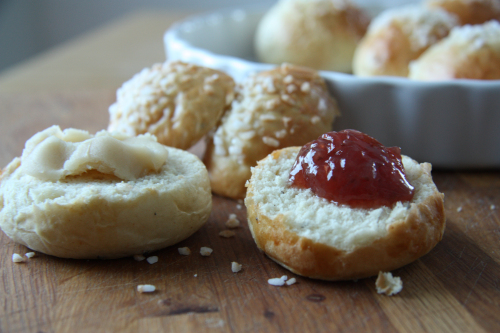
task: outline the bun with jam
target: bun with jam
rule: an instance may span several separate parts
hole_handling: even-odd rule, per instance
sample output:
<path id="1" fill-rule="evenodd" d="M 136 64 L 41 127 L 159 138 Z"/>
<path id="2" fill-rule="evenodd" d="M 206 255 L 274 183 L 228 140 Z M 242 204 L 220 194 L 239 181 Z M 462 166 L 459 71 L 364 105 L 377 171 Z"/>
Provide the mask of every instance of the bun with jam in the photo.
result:
<path id="1" fill-rule="evenodd" d="M 133 137 L 102 131 L 93 136 L 85 131 L 74 129 L 61 130 L 58 126 L 53 126 L 35 135 L 27 141 L 22 156 L 9 163 L 0 176 L 0 227 L 11 239 L 36 251 L 60 257 L 85 259 L 102 258 L 116 258 L 154 251 L 180 242 L 198 230 L 208 219 L 212 206 L 212 199 L 207 171 L 201 161 L 192 153 L 158 144 L 154 136 L 148 134 Z"/>
<path id="2" fill-rule="evenodd" d="M 408 264 L 430 251 L 442 238 L 445 226 L 443 195 L 437 189 L 431 178 L 431 164 L 419 163 L 401 154 L 398 147 L 387 148 L 365 134 L 352 130 L 339 132 L 330 132 L 302 147 L 291 147 L 275 151 L 259 162 L 252 172 L 245 201 L 250 229 L 257 246 L 272 259 L 294 273 L 312 278 L 327 280 L 344 280 L 364 278 L 376 275 L 381 271 L 389 271 Z"/>

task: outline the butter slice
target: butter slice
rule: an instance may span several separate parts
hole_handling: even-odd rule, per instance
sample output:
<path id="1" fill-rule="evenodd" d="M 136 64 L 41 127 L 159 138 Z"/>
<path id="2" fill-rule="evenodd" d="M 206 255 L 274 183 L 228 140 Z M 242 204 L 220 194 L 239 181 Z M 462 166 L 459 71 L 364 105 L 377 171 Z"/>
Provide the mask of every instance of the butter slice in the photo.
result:
<path id="1" fill-rule="evenodd" d="M 101 173 L 113 175 L 123 180 L 134 180 L 150 173 L 158 173 L 167 160 L 168 154 L 166 147 L 156 141 L 156 137 L 149 134 L 142 135 L 135 137 L 129 137 L 122 134 L 100 131 L 94 136 L 85 131 L 70 128 L 63 131 L 57 126 L 53 126 L 36 134 L 27 141 L 21 159 L 21 167 L 24 173 L 43 180 L 52 181 L 61 180 L 68 176 L 79 176 L 91 170 L 95 170 Z"/>

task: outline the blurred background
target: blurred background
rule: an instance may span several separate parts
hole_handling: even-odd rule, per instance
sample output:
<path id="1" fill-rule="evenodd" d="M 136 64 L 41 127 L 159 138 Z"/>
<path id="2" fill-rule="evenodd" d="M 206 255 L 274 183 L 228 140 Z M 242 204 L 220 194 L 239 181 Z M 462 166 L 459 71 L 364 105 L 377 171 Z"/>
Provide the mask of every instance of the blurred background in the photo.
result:
<path id="1" fill-rule="evenodd" d="M 134 11 L 147 10 L 175 11 L 190 13 L 212 10 L 222 7 L 236 6 L 248 3 L 273 3 L 273 0 L 250 1 L 246 0 L 0 0 L 0 72 L 49 48 L 117 19 Z"/>
<path id="2" fill-rule="evenodd" d="M 72 38 L 90 31 L 135 11 L 148 10 L 174 11 L 189 13 L 208 11 L 223 7 L 231 7 L 249 4 L 272 4 L 278 0 L 138 0 L 0 0 L 0 72 L 22 61 Z M 377 0 L 378 3 L 398 4 L 419 1 L 417 0 Z M 360 4 L 371 4 L 374 0 L 353 0 Z"/>

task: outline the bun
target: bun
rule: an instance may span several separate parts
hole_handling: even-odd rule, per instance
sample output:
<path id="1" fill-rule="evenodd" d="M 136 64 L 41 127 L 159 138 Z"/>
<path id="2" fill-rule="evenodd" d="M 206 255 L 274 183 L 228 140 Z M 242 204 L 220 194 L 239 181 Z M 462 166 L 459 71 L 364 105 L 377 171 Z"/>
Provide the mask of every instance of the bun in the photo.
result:
<path id="1" fill-rule="evenodd" d="M 34 250 L 59 257 L 84 259 L 101 258 L 116 258 L 144 253 L 160 249 L 184 240 L 200 228 L 206 221 L 211 213 L 212 199 L 207 171 L 202 163 L 195 155 L 179 149 L 163 146 L 168 154 L 167 159 L 157 172 L 149 173 L 135 179 L 123 180 L 112 174 L 107 174 L 93 169 L 78 175 L 69 175 L 58 180 L 49 180 L 26 173 L 26 154 L 41 142 L 46 142 L 46 136 L 40 137 L 48 132 L 59 138 L 68 134 L 68 130 L 61 132 L 57 126 L 38 134 L 28 141 L 22 157 L 14 159 L 3 171 L 0 177 L 0 227 L 11 239 Z M 88 136 L 88 132 L 71 130 L 80 136 Z M 50 154 L 50 161 L 56 163 L 57 154 Z"/>
<path id="2" fill-rule="evenodd" d="M 220 124 L 215 132 L 208 140 L 204 160 L 208 170 L 213 193 L 236 199 L 245 197 L 246 190 L 245 184 L 251 175 L 250 169 L 260 160 L 276 149 L 296 145 L 303 145 L 331 129 L 332 122 L 338 114 L 336 101 L 330 96 L 325 83 L 316 71 L 286 64 L 272 70 L 263 72 L 250 77 L 237 88 L 237 96 L 228 112 L 224 115 Z"/>
<path id="3" fill-rule="evenodd" d="M 474 79 L 485 80 L 500 80 L 500 23 L 497 21 L 491 21 L 481 25 L 468 25 L 454 28 L 448 37 L 435 44 L 422 54 L 420 58 L 410 64 L 410 78 L 420 80 Z"/>
<path id="4" fill-rule="evenodd" d="M 411 61 L 417 59 L 427 48 L 448 35 L 449 31 L 458 24 L 456 17 L 441 9 L 431 9 L 414 5 L 389 9 L 383 12 L 372 21 L 365 36 L 360 42 L 355 52 L 353 60 L 353 71 L 356 76 L 395 76 L 406 77 L 408 73 L 408 66 Z"/>
<path id="5" fill-rule="evenodd" d="M 431 8 L 441 8 L 457 16 L 461 25 L 470 24 L 472 25 L 477 24 L 481 24 L 491 20 L 495 20 L 500 21 L 500 1 L 496 0 L 426 0 L 424 4 Z"/>
<path id="6" fill-rule="evenodd" d="M 255 37 L 255 48 L 258 59 L 263 62 L 279 64 L 286 62 L 308 67 L 319 70 L 328 70 L 344 72 L 351 72 L 352 56 L 359 41 L 363 36 L 369 23 L 369 16 L 349 0 L 281 0 L 265 14 L 258 25 Z"/>
<path id="7" fill-rule="evenodd" d="M 122 85 L 117 92 L 117 101 L 109 107 L 110 119 L 108 131 L 116 131 L 132 136 L 148 133 L 155 135 L 160 143 L 182 149 L 188 149 L 198 141 L 215 126 L 225 110 L 231 103 L 234 96 L 234 80 L 223 72 L 192 64 L 176 61 L 157 64 L 144 69 Z"/>
<path id="8" fill-rule="evenodd" d="M 445 226 L 443 194 L 439 193 L 431 178 L 431 165 L 427 163 L 420 164 L 408 157 L 403 156 L 403 162 L 408 180 L 415 188 L 415 195 L 410 203 L 397 202 L 393 208 L 385 207 L 374 209 L 356 209 L 338 205 L 314 195 L 310 189 L 305 190 L 287 186 L 289 173 L 301 147 L 289 147 L 275 152 L 260 161 L 252 171 L 245 202 L 250 230 L 257 246 L 276 262 L 293 272 L 300 275 L 323 280 L 342 280 L 357 279 L 376 275 L 381 271 L 390 271 L 412 262 L 428 252 L 441 240 Z"/>

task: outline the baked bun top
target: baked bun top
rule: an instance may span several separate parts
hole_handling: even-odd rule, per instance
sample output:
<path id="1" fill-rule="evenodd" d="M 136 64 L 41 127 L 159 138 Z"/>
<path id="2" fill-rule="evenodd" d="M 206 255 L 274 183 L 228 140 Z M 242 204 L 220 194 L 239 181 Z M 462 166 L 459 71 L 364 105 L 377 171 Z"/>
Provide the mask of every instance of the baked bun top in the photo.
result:
<path id="1" fill-rule="evenodd" d="M 477 24 L 481 24 L 491 20 L 496 20 L 500 21 L 500 1 L 496 0 L 426 0 L 424 4 L 432 8 L 441 8 L 457 16 L 461 25 L 470 24 L 472 25 Z"/>
<path id="2" fill-rule="evenodd" d="M 350 72 L 353 54 L 357 44 L 364 34 L 369 23 L 369 16 L 349 0 L 281 0 L 265 14 L 257 28 L 255 39 L 255 49 L 259 60 L 263 62 L 279 64 L 286 62 L 308 67 L 319 70 L 328 70 L 346 72 Z"/>
<path id="3" fill-rule="evenodd" d="M 486 80 L 500 80 L 500 23 L 497 21 L 491 21 L 480 25 L 466 25 L 461 27 L 457 27 L 452 30 L 449 36 L 431 47 L 410 65 L 410 78 L 421 80 L 475 79 Z"/>
<path id="4" fill-rule="evenodd" d="M 410 5 L 389 9 L 384 11 L 372 21 L 365 36 L 361 41 L 355 53 L 353 61 L 353 73 L 360 76 L 374 76 L 381 75 L 406 77 L 408 73 L 408 66 L 411 61 L 417 59 L 427 48 L 448 35 L 451 29 L 459 24 L 455 16 L 441 9 L 432 9 L 416 5 Z"/>
<path id="5" fill-rule="evenodd" d="M 182 149 L 187 149 L 193 145 L 213 128 L 233 99 L 235 83 L 231 77 L 219 71 L 196 65 L 176 61 L 156 64 L 150 68 L 146 68 L 122 85 L 117 92 L 117 101 L 109 107 L 110 116 L 109 131 L 118 131 L 131 136 L 147 133 L 154 134 L 160 143 Z"/>
<path id="6" fill-rule="evenodd" d="M 212 199 L 207 171 L 199 159 L 189 152 L 161 145 L 150 135 L 133 138 L 128 148 L 115 141 L 128 141 L 125 136 L 112 137 L 109 133 L 102 132 L 94 136 L 85 131 L 70 129 L 62 131 L 56 125 L 39 133 L 27 142 L 23 155 L 9 163 L 0 176 L 0 227 L 11 239 L 36 251 L 64 258 L 118 258 L 157 250 L 174 244 L 190 236 L 205 223 L 211 213 Z M 133 167 L 138 159 L 142 160 L 137 168 Z M 114 142 L 101 142 L 102 137 Z M 136 141 L 146 141 L 140 145 Z"/>
<path id="7" fill-rule="evenodd" d="M 285 64 L 272 70 L 261 72 L 246 79 L 237 89 L 237 96 L 230 109 L 223 117 L 221 123 L 208 143 L 204 161 L 207 166 L 211 180 L 212 188 L 215 193 L 234 198 L 244 198 L 246 190 L 244 184 L 250 177 L 250 167 L 255 166 L 257 162 L 275 149 L 295 145 L 302 145 L 330 130 L 333 120 L 339 113 L 336 102 L 330 95 L 324 81 L 316 71 L 306 68 Z"/>

